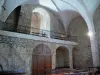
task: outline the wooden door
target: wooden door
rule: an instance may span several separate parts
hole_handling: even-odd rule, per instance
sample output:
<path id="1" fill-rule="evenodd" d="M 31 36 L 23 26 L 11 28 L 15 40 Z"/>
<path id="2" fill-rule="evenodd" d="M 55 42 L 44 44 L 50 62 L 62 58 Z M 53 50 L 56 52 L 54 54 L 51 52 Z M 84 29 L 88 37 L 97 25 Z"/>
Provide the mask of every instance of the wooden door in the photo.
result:
<path id="1" fill-rule="evenodd" d="M 46 56 L 44 57 L 45 59 L 45 66 L 44 64 L 45 69 L 51 69 L 52 68 L 51 61 L 51 56 Z"/>
<path id="2" fill-rule="evenodd" d="M 51 69 L 52 67 L 52 62 L 50 49 L 46 46 L 44 45 L 41 46 L 41 45 L 37 47 L 36 48 L 37 51 L 33 51 L 36 53 L 33 54 L 32 63 L 32 75 L 43 75 L 44 73 L 47 69 Z"/>
<path id="3" fill-rule="evenodd" d="M 45 65 L 44 61 L 45 63 L 44 59 L 44 55 L 40 55 L 40 57 L 39 55 L 37 60 L 38 60 L 37 68 L 38 66 L 38 75 L 43 75 L 44 71 L 44 63 Z"/>
<path id="4" fill-rule="evenodd" d="M 33 62 L 31 63 L 35 65 L 32 65 L 32 75 L 38 75 L 38 71 L 37 73 L 38 69 L 38 59 L 37 61 L 38 56 L 37 55 L 33 55 L 33 58 L 31 58 L 35 60 L 31 61 Z"/>

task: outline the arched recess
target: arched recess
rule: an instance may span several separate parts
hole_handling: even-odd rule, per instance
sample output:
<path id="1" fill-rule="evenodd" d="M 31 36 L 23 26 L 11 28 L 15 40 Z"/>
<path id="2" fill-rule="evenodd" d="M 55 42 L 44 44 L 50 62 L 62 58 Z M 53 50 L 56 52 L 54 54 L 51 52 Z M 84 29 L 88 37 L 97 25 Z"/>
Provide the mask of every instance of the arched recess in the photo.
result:
<path id="1" fill-rule="evenodd" d="M 83 69 L 87 69 L 88 67 L 93 66 L 93 62 L 92 51 L 90 41 L 90 36 L 86 35 L 88 34 L 88 28 L 86 23 L 82 17 L 80 16 L 79 16 L 75 18 L 70 22 L 68 29 L 68 33 L 69 31 L 70 35 L 75 36 L 77 37 L 77 41 L 75 42 L 78 42 L 77 51 L 76 53 L 75 51 L 75 59 L 72 61 L 75 61 L 74 65 L 75 63 L 75 68 Z"/>
<path id="2" fill-rule="evenodd" d="M 37 34 L 38 32 L 46 35 L 49 37 L 50 37 L 50 16 L 48 12 L 44 9 L 40 7 L 36 7 L 32 12 L 32 16 L 31 27 L 31 33 L 35 31 L 34 30 L 37 30 L 35 32 L 38 30 Z M 34 28 L 35 28 L 36 29 L 34 29 Z"/>
<path id="3" fill-rule="evenodd" d="M 6 11 L 4 11 L 4 14 L 0 18 L 2 21 L 5 21 L 7 19 L 8 16 L 16 7 L 20 5 L 32 4 L 31 5 L 36 6 L 38 5 L 38 6 L 41 6 L 46 8 L 46 10 L 48 9 L 48 10 L 50 10 L 51 13 L 53 12 L 54 13 L 54 12 L 57 13 L 57 17 L 56 18 L 57 18 L 59 23 L 61 23 L 61 26 L 57 26 L 58 24 L 52 24 L 53 27 L 54 27 L 54 25 L 56 26 L 56 27 L 54 28 L 54 32 L 56 28 L 57 32 L 61 32 L 59 30 L 58 27 L 60 27 L 60 28 L 63 31 L 62 33 L 65 33 L 65 31 L 64 32 L 63 21 L 61 20 L 60 16 L 58 17 L 59 14 L 57 13 L 58 10 L 57 9 L 55 6 L 52 2 L 51 0 L 48 1 L 46 1 L 47 2 L 45 6 L 45 2 L 42 1 L 39 1 L 39 0 L 21 0 L 20 2 L 19 0 L 15 0 L 14 2 L 13 0 L 7 1 L 5 2 L 5 5 L 4 5 L 7 10 L 7 12 Z M 19 31 L 19 32 L 24 32 L 25 29 L 27 30 L 27 33 L 29 33 L 30 31 L 29 31 L 30 29 L 27 27 L 27 29 L 22 27 L 21 29 L 23 29 L 23 31 Z M 30 22 L 25 20 L 25 18 L 23 20 L 26 21 L 26 24 L 25 25 L 27 25 L 27 22 Z M 55 22 L 55 19 L 52 19 L 54 23 Z M 56 16 L 55 14 L 52 14 Z M 23 24 L 20 24 L 20 25 L 23 25 Z M 15 2 L 15 4 L 13 4 Z M 30 23 L 28 25 L 30 25 Z M 34 8 L 34 7 L 31 7 Z M 30 11 L 30 9 L 29 10 Z M 21 15 L 22 16 L 22 14 Z M 29 16 L 28 14 L 27 14 Z M 56 22 L 56 23 L 58 23 Z M 19 30 L 21 30 L 19 29 Z M 32 11 L 31 12 L 32 12 Z M 20 28 L 20 27 L 19 27 Z M 29 29 L 29 30 L 28 30 Z M 48 33 L 49 34 L 49 33 Z"/>
<path id="4" fill-rule="evenodd" d="M 43 75 L 44 72 L 49 69 L 49 70 L 52 69 L 52 57 L 50 48 L 46 45 L 42 44 L 40 44 L 36 46 L 33 51 L 32 60 L 32 75 Z"/>
<path id="5" fill-rule="evenodd" d="M 94 37 L 90 37 L 90 41 L 92 54 L 93 60 L 93 66 L 98 66 L 100 64 L 99 61 L 100 60 L 99 57 L 99 53 L 98 49 L 97 40 L 95 35 L 95 31 L 94 27 L 93 20 L 91 12 L 88 11 L 86 7 L 86 5 L 85 7 L 82 3 L 82 1 L 77 0 L 73 2 L 69 0 L 67 1 L 63 1 L 68 4 L 69 4 L 74 8 L 75 8 L 78 13 L 82 16 L 87 24 L 88 28 L 88 31 L 91 32 L 92 32 L 93 36 Z M 95 2 L 97 2 L 96 0 Z M 94 2 L 93 4 L 95 4 Z M 77 5 L 77 6 L 76 7 L 76 5 Z M 96 6 L 97 6 L 97 5 L 96 4 Z"/>
<path id="6" fill-rule="evenodd" d="M 10 14 L 7 18 L 4 24 L 1 20 L 0 22 L 2 25 L 2 27 L 0 27 L 4 30 L 15 31 L 17 31 L 18 22 L 20 14 L 21 6 L 19 6 L 15 8 Z"/>
<path id="7" fill-rule="evenodd" d="M 62 46 L 61 46 L 57 48 L 56 51 L 56 68 L 69 68 L 69 52 L 67 48 Z"/>

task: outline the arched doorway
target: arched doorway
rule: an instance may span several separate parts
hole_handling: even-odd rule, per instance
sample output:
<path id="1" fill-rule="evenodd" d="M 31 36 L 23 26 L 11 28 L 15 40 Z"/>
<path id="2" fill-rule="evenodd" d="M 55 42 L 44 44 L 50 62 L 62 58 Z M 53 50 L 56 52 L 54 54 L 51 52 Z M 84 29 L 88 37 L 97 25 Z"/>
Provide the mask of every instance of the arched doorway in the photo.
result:
<path id="1" fill-rule="evenodd" d="M 43 75 L 44 71 L 46 71 L 48 69 L 52 69 L 52 59 L 51 52 L 50 48 L 46 45 L 42 44 L 39 44 L 38 47 L 37 45 L 33 51 L 32 60 L 32 75 Z"/>
<path id="2" fill-rule="evenodd" d="M 58 47 L 56 50 L 56 68 L 69 68 L 69 53 L 67 48 L 65 47 Z"/>

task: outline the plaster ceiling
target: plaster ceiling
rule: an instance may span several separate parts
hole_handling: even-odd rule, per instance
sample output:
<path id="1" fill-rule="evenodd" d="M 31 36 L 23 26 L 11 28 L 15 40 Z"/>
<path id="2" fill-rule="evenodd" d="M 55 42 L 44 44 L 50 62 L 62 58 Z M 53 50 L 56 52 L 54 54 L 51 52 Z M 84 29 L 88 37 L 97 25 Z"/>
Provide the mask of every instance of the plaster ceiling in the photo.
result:
<path id="1" fill-rule="evenodd" d="M 87 14 L 91 16 L 92 15 L 93 15 L 97 7 L 100 3 L 100 0 L 8 0 L 10 1 L 6 0 L 5 1 L 5 7 L 7 10 L 2 12 L 4 13 L 3 17 L 2 14 L 0 19 L 2 19 L 2 21 L 5 21 L 6 19 L 13 10 L 18 6 L 24 4 L 39 4 L 48 8 L 52 10 L 53 11 L 55 11 L 58 15 L 59 13 L 59 17 L 60 16 L 66 30 L 67 28 L 67 27 L 73 18 L 77 17 L 78 16 L 83 14 L 82 18 L 84 15 L 85 14 Z M 87 17 L 87 15 L 84 16 Z"/>
<path id="2" fill-rule="evenodd" d="M 67 29 L 67 27 L 72 19 L 79 15 L 79 14 L 75 8 L 68 3 L 64 2 L 66 1 L 58 0 L 49 0 L 43 1 L 45 0 L 39 0 L 38 2 L 33 0 L 30 0 L 30 1 L 23 3 L 26 4 L 34 4 L 32 3 L 37 4 L 38 4 L 39 1 L 39 4 L 49 8 L 50 9 L 54 11 L 58 14 L 59 14 L 60 17 L 64 25 L 65 29 Z"/>

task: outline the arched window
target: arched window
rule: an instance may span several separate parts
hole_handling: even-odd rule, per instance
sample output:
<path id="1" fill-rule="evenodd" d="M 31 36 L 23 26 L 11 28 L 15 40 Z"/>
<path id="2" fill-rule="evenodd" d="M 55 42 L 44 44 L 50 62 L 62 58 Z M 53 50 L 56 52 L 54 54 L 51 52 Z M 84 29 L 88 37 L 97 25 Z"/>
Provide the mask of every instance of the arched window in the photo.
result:
<path id="1" fill-rule="evenodd" d="M 35 33 L 33 32 L 37 33 L 41 33 L 44 34 L 48 37 L 50 37 L 50 15 L 49 14 L 45 9 L 38 7 L 39 8 L 35 8 L 32 12 L 32 16 L 31 25 L 31 33 Z"/>

